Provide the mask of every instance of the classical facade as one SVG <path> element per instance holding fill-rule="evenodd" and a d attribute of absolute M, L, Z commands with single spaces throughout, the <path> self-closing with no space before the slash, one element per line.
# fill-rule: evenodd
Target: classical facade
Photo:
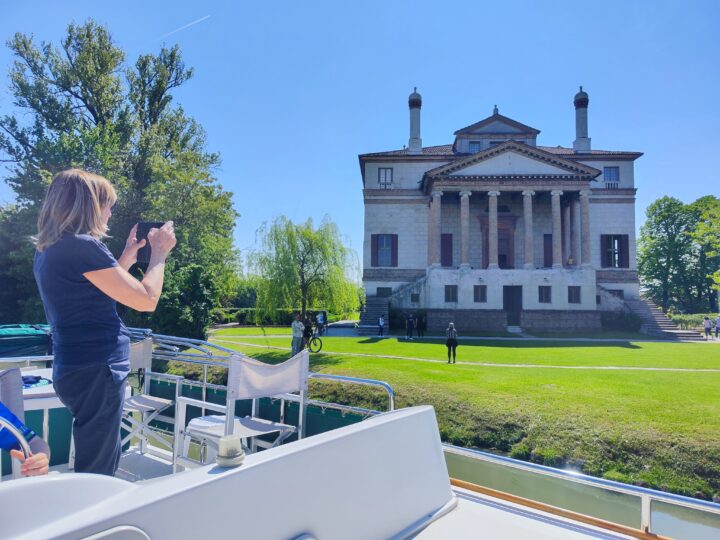
<path fill-rule="evenodd" d="M 453 144 L 423 147 L 420 132 L 421 97 L 416 91 L 409 96 L 410 132 L 408 147 L 399 150 L 359 155 L 365 211 L 363 279 L 369 306 L 374 303 L 382 312 L 389 302 L 393 308 L 427 313 L 429 328 L 440 328 L 452 319 L 462 329 L 494 329 L 517 326 L 528 329 L 599 328 L 601 310 L 618 308 L 619 299 L 639 296 L 636 260 L 634 162 L 641 152 L 593 150 L 588 135 L 588 95 L 581 88 L 575 97 L 576 138 L 571 147 L 537 145 L 538 130 L 501 115 L 496 107 L 490 117 L 456 131 Z"/>

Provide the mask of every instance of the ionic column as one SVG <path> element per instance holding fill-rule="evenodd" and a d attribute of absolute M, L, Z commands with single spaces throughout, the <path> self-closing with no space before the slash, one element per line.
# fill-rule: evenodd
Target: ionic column
<path fill-rule="evenodd" d="M 562 254 L 561 231 L 561 217 L 560 196 L 564 193 L 560 190 L 552 190 L 551 195 L 552 221 L 552 268 L 562 268 Z"/>
<path fill-rule="evenodd" d="M 441 203 L 442 191 L 433 191 L 431 194 L 431 200 L 428 241 L 428 261 L 430 265 L 440 265 L 441 251 Z"/>
<path fill-rule="evenodd" d="M 591 264 L 590 226 L 589 213 L 590 213 L 589 200 L 590 190 L 582 190 L 580 193 L 581 219 L 581 233 L 582 237 L 581 242 L 581 260 L 583 266 L 590 266 Z"/>
<path fill-rule="evenodd" d="M 563 246 L 563 258 L 562 262 L 565 266 L 567 259 L 571 257 L 571 247 L 570 243 L 571 223 L 570 208 L 569 204 L 562 208 L 562 224 Z"/>
<path fill-rule="evenodd" d="M 572 251 L 571 256 L 575 265 L 580 265 L 580 252 L 581 248 L 580 237 L 581 229 L 580 206 L 580 202 L 578 198 L 574 198 L 572 201 L 571 214 L 571 220 L 572 224 L 571 231 L 571 241 Z"/>
<path fill-rule="evenodd" d="M 489 220 L 488 243 L 488 269 L 496 269 L 499 267 L 498 262 L 498 227 L 497 204 L 497 198 L 501 193 L 498 191 L 488 191 L 489 201 Z"/>
<path fill-rule="evenodd" d="M 523 198 L 524 233 L 524 268 L 529 269 L 534 268 L 534 250 L 533 229 L 532 206 L 532 196 L 536 193 L 531 190 L 526 190 L 522 192 Z"/>
<path fill-rule="evenodd" d="M 465 267 L 469 267 L 469 223 L 470 219 L 469 198 L 472 193 L 469 191 L 462 191 L 460 194 L 460 212 L 461 252 L 461 266 Z"/>

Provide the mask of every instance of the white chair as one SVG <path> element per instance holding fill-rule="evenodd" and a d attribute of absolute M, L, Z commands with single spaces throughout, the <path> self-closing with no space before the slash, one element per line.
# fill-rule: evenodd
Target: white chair
<path fill-rule="evenodd" d="M 153 372 L 151 368 L 152 363 L 153 342 L 151 336 L 131 344 L 130 359 L 130 371 L 137 371 L 143 380 L 142 387 L 138 393 L 125 399 L 123 408 L 122 427 L 128 434 L 121 440 L 123 446 L 136 437 L 140 440 L 139 453 L 146 453 L 148 441 L 151 439 L 172 452 L 174 447 L 173 442 L 166 439 L 154 428 L 150 426 L 151 422 L 158 419 L 162 412 L 176 404 L 181 393 L 183 378 L 179 376 Z M 160 379 L 175 382 L 175 399 L 173 400 L 150 395 L 150 385 L 152 379 Z"/>
<path fill-rule="evenodd" d="M 304 350 L 281 364 L 271 365 L 236 353 L 229 357 L 229 366 L 226 405 L 221 405 L 179 396 L 175 426 L 175 454 L 173 462 L 174 468 L 179 464 L 190 466 L 197 466 L 197 462 L 188 459 L 187 455 L 191 438 L 217 452 L 221 436 L 233 434 L 237 435 L 246 442 L 251 438 L 253 452 L 257 446 L 267 448 L 277 446 L 295 432 L 301 439 L 304 435 L 304 429 L 309 368 L 309 352 Z M 297 427 L 280 422 L 270 421 L 257 417 L 260 398 L 271 397 L 283 397 L 287 394 L 299 392 L 299 419 Z M 190 405 L 222 413 L 222 415 L 207 415 L 191 420 L 185 428 L 186 408 Z M 252 415 L 241 418 L 234 416 L 236 400 L 252 399 Z M 277 435 L 271 442 L 259 440 L 258 435 Z"/>

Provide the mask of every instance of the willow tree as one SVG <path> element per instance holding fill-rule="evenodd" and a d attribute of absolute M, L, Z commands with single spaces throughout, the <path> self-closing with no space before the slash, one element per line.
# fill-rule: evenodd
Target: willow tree
<path fill-rule="evenodd" d="M 357 274 L 357 258 L 354 252 L 343 245 L 336 225 L 328 217 L 324 218 L 319 227 L 315 229 L 311 219 L 297 225 L 285 216 L 279 216 L 270 224 L 265 224 L 258 230 L 262 248 L 252 258 L 253 267 L 259 278 L 256 305 L 258 316 L 277 321 L 279 309 L 295 309 L 300 311 L 303 317 L 309 308 L 326 309 L 339 315 L 359 310 L 358 284 L 351 277 Z"/>

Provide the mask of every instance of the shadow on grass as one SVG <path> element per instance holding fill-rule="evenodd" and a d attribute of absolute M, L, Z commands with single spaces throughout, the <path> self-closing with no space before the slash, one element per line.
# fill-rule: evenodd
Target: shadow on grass
<path fill-rule="evenodd" d="M 270 364 L 278 364 L 288 360 L 291 356 L 289 351 L 268 350 L 258 349 L 254 351 L 247 351 L 245 354 L 254 358 Z M 327 355 L 311 354 L 311 365 L 312 369 L 332 366 L 340 363 L 340 360 L 334 357 Z"/>

